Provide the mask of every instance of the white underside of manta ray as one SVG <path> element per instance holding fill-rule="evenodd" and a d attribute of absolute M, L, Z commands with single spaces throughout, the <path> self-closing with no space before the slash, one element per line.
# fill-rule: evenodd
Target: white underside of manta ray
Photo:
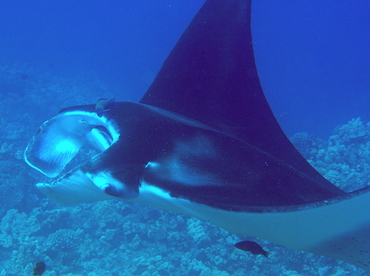
<path fill-rule="evenodd" d="M 140 203 L 167 210 L 190 215 L 214 224 L 236 234 L 261 238 L 289 247 L 343 260 L 370 272 L 370 187 L 347 194 L 329 182 L 310 166 L 287 139 L 274 117 L 264 96 L 259 80 L 254 59 L 250 24 L 251 6 L 250 0 L 208 0 L 194 18 L 165 62 L 153 83 L 139 103 L 104 101 L 104 106 L 88 105 L 65 108 L 42 125 L 25 150 L 25 159 L 28 164 L 54 180 L 49 183 L 38 183 L 37 187 L 49 198 L 62 204 L 72 204 L 102 200 L 117 199 Z M 62 171 L 84 144 L 90 144 L 101 153 L 66 173 Z"/>

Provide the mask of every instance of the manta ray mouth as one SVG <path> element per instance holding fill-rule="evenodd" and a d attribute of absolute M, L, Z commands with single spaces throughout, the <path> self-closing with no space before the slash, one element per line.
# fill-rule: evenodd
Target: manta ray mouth
<path fill-rule="evenodd" d="M 76 110 L 64 112 L 58 114 L 47 121 L 41 126 L 28 145 L 25 151 L 24 156 L 25 161 L 31 166 L 45 175 L 50 178 L 54 178 L 59 176 L 67 165 L 76 155 L 84 145 L 90 145 L 100 153 L 107 149 L 118 140 L 120 134 L 114 122 L 104 116 L 100 117 L 94 112 Z"/>

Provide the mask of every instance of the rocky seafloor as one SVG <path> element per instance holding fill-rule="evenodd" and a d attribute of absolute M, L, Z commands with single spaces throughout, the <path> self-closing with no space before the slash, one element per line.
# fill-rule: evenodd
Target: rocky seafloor
<path fill-rule="evenodd" d="M 102 96 L 112 96 L 109 88 L 91 76 L 83 76 L 70 79 L 43 74 L 19 65 L 3 65 L 0 69 L 0 92 L 3 97 L 0 103 L 1 116 L 0 121 L 0 218 L 0 276 L 31 275 L 35 263 L 42 261 L 47 265 L 43 276 L 104 275 L 197 275 L 203 276 L 216 275 L 259 275 L 367 275 L 363 270 L 343 262 L 287 248 L 251 237 L 239 237 L 207 223 L 194 218 L 121 201 L 109 201 L 65 207 L 50 202 L 33 185 L 43 179 L 42 175 L 27 166 L 23 160 L 23 152 L 29 140 L 40 124 L 58 111 L 61 107 L 92 102 Z M 320 173 L 344 190 L 349 191 L 370 184 L 370 123 L 366 124 L 357 118 L 337 127 L 327 142 L 306 133 L 296 133 L 290 140 Z M 244 239 L 255 240 L 271 253 L 268 259 L 235 249 L 233 244 Z"/>

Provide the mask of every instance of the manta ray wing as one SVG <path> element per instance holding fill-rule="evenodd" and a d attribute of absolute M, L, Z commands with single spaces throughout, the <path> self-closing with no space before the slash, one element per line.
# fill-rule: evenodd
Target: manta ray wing
<path fill-rule="evenodd" d="M 260 237 L 295 248 L 343 260 L 370 271 L 370 239 L 366 233 L 370 233 L 370 202 L 367 188 L 350 195 L 343 196 L 344 192 L 335 187 L 308 164 L 289 141 L 281 129 L 266 100 L 258 76 L 254 56 L 251 29 L 251 0 L 208 0 L 197 14 L 172 51 L 141 102 L 169 110 L 204 123 L 241 139 L 285 162 L 305 174 L 317 184 L 330 190 L 332 197 L 340 196 L 330 204 L 326 201 L 303 207 L 291 206 L 290 211 L 281 209 L 278 213 L 269 213 L 267 207 L 263 213 L 235 213 L 233 217 L 228 213 L 223 221 L 219 219 L 219 213 L 215 214 L 216 219 L 212 220 L 210 214 L 203 218 L 235 233 Z M 238 226 L 233 228 L 237 221 L 243 221 L 248 229 L 244 231 Z"/>
<path fill-rule="evenodd" d="M 207 0 L 194 18 L 168 57 L 154 81 L 140 102 L 172 111 L 206 124 L 219 130 L 239 138 L 287 163 L 302 172 L 325 188 L 331 190 L 333 196 L 343 194 L 310 166 L 290 142 L 282 131 L 267 102 L 260 83 L 254 57 L 251 27 L 251 0 Z"/>

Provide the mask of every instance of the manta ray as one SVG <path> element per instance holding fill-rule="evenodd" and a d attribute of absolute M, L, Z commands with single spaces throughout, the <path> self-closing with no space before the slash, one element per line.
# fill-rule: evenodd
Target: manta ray
<path fill-rule="evenodd" d="M 61 204 L 71 204 L 116 199 L 145 204 L 150 206 L 193 216 L 239 235 L 256 237 L 289 247 L 345 261 L 370 272 L 370 186 L 347 194 L 328 181 L 307 162 L 288 140 L 274 116 L 264 95 L 259 79 L 254 57 L 251 30 L 251 0 L 207 0 L 191 22 L 171 52 L 151 85 L 139 102 L 108 102 L 97 111 L 95 104 L 65 108 L 41 126 L 25 150 L 25 161 L 31 166 L 52 179 L 49 183 L 38 183 L 37 187 L 49 198 Z M 85 144 L 90 144 L 100 152 L 68 172 L 65 167 Z"/>

